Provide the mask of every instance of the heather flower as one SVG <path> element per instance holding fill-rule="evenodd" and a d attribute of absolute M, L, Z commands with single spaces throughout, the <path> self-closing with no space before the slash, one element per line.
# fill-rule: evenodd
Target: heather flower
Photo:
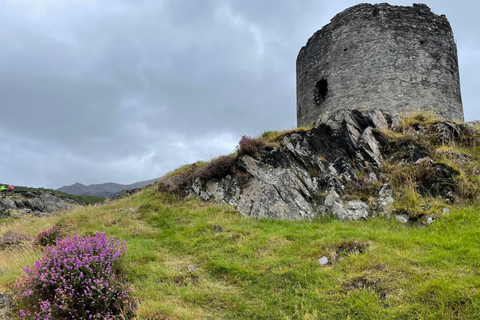
<path fill-rule="evenodd" d="M 23 319 L 112 319 L 121 313 L 133 316 L 133 308 L 131 296 L 132 287 L 122 281 L 121 268 L 122 257 L 126 249 L 125 242 L 115 241 L 114 237 L 107 238 L 106 233 L 97 233 L 92 236 L 81 237 L 76 234 L 73 238 L 57 239 L 55 246 L 47 245 L 41 261 L 35 261 L 34 265 L 22 268 L 27 275 L 17 281 L 17 289 L 20 296 L 19 305 L 25 307 L 18 312 Z"/>
<path fill-rule="evenodd" d="M 208 179 L 221 178 L 230 173 L 232 169 L 235 165 L 237 159 L 235 157 L 227 156 L 222 156 L 213 160 L 206 166 L 199 169 L 195 174 L 195 175 L 201 179 Z"/>
<path fill-rule="evenodd" d="M 36 237 L 34 241 L 34 244 L 41 245 L 41 246 L 54 245 L 56 242 L 57 238 L 60 238 L 62 233 L 58 228 L 57 226 L 53 226 L 53 227 L 47 230 L 45 230 L 39 233 Z"/>
<path fill-rule="evenodd" d="M 239 143 L 239 154 L 246 154 L 254 156 L 257 154 L 259 150 L 262 145 L 262 143 L 259 139 L 253 138 L 243 135 L 240 140 Z"/>
<path fill-rule="evenodd" d="M 0 250 L 11 246 L 18 246 L 23 244 L 24 243 L 32 241 L 32 236 L 21 233 L 9 230 L 1 237 L 0 238 Z"/>

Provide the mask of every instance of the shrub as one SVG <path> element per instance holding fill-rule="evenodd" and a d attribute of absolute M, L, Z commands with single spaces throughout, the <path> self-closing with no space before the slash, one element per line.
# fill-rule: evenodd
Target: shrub
<path fill-rule="evenodd" d="M 97 233 L 92 236 L 80 237 L 76 234 L 73 238 L 57 239 L 55 247 L 48 244 L 41 260 L 36 262 L 33 266 L 22 268 L 26 274 L 16 284 L 17 307 L 22 318 L 31 319 L 116 319 L 120 314 L 124 318 L 133 319 L 133 298 L 131 294 L 132 288 L 123 282 L 121 271 L 122 256 L 125 252 L 126 247 L 124 242 L 115 241 L 114 237 L 107 238 L 106 233 Z"/>
<path fill-rule="evenodd" d="M 360 199 L 366 201 L 370 197 L 378 194 L 379 189 L 380 190 L 382 183 L 378 181 L 371 181 L 368 177 L 362 176 L 364 177 L 354 177 L 352 180 L 345 184 L 345 190 L 347 194 L 347 198 L 352 199 Z"/>
<path fill-rule="evenodd" d="M 18 232 L 14 232 L 10 230 L 9 230 L 1 237 L 0 238 L 0 249 L 2 249 L 11 246 L 16 246 L 21 245 L 26 242 L 30 242 L 33 238 L 29 235 L 23 234 Z"/>
<path fill-rule="evenodd" d="M 201 179 L 205 179 L 205 180 L 223 177 L 229 173 L 230 173 L 236 162 L 236 157 L 226 156 L 222 156 L 213 160 L 207 165 L 199 169 L 195 174 L 195 175 Z"/>
<path fill-rule="evenodd" d="M 45 230 L 39 233 L 36 237 L 34 241 L 34 244 L 44 246 L 51 245 L 55 245 L 57 239 L 60 238 L 61 234 L 62 234 L 60 230 L 59 230 L 57 226 L 53 226 L 53 227 L 47 230 Z"/>
<path fill-rule="evenodd" d="M 253 138 L 243 135 L 239 142 L 239 155 L 246 154 L 253 156 L 257 155 L 261 146 L 262 146 L 262 142 L 259 139 Z"/>

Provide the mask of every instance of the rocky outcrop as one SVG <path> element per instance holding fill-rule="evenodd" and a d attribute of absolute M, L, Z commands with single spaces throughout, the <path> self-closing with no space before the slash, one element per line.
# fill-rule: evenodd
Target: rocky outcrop
<path fill-rule="evenodd" d="M 360 111 L 356 110 L 345 110 L 324 116 L 316 122 L 310 130 L 293 132 L 283 135 L 275 145 L 264 144 L 256 153 L 244 153 L 239 156 L 231 170 L 222 176 L 209 179 L 195 174 L 195 167 L 182 173 L 173 174 L 160 179 L 158 186 L 160 190 L 174 192 L 187 196 L 197 196 L 205 200 L 212 200 L 218 203 L 228 203 L 236 207 L 239 212 L 246 216 L 285 219 L 311 219 L 316 216 L 332 214 L 343 220 L 358 220 L 377 215 L 391 216 L 393 200 L 392 191 L 387 178 L 381 170 L 382 164 L 388 159 L 392 159 L 400 164 L 422 165 L 430 160 L 428 147 L 414 139 L 389 139 L 382 131 L 392 128 L 398 121 L 377 110 Z M 435 196 L 446 196 L 454 191 L 453 178 L 457 172 L 444 164 L 428 163 L 429 174 L 420 185 L 419 192 Z M 439 139 L 443 136 L 448 137 L 467 130 L 465 125 L 459 125 L 448 123 L 438 123 Z M 367 190 L 369 199 L 349 196 L 356 188 Z"/>
<path fill-rule="evenodd" d="M 40 216 L 58 211 L 64 211 L 69 210 L 84 204 L 76 200 L 63 196 L 47 193 L 36 192 L 17 191 L 3 198 L 0 198 L 0 219 L 11 215 L 11 210 L 15 210 L 22 214 L 32 214 Z"/>
<path fill-rule="evenodd" d="M 145 188 L 148 188 L 153 186 L 153 184 L 148 184 L 141 187 L 142 188 L 128 189 L 124 190 L 121 192 L 114 195 L 109 199 L 113 200 L 117 200 L 131 196 L 141 191 Z"/>

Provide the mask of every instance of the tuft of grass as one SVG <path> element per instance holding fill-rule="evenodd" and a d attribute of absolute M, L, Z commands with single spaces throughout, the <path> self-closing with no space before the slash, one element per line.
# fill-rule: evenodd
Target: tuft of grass
<path fill-rule="evenodd" d="M 178 168 L 171 172 L 166 175 L 168 177 L 183 174 L 185 175 L 190 173 L 196 169 L 197 168 L 201 168 L 207 165 L 208 163 L 209 162 L 201 161 L 197 161 L 196 163 L 184 165 L 179 168 Z"/>
<path fill-rule="evenodd" d="M 409 112 L 403 115 L 401 122 L 401 127 L 405 129 L 405 128 L 412 127 L 420 125 L 429 125 L 440 122 L 441 118 L 437 115 L 431 112 L 429 112 L 421 110 L 419 110 L 415 111 Z"/>
<path fill-rule="evenodd" d="M 282 140 L 284 136 L 293 133 L 303 132 L 307 131 L 311 129 L 311 125 L 307 127 L 300 127 L 288 130 L 280 131 L 265 131 L 260 135 L 259 140 L 263 141 L 266 145 L 273 145 L 278 146 Z"/>

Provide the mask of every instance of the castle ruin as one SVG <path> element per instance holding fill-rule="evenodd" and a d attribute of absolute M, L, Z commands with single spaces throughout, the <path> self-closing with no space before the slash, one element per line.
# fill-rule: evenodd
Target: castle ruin
<path fill-rule="evenodd" d="M 312 36 L 298 54 L 296 67 L 297 73 L 297 126 L 309 125 L 321 115 L 344 109 L 380 109 L 392 114 L 398 114 L 419 110 L 429 111 L 449 120 L 464 120 L 460 89 L 457 50 L 450 24 L 445 16 L 432 13 L 429 7 L 423 4 L 415 4 L 411 6 L 395 6 L 384 3 L 380 4 L 360 4 L 347 9 L 333 17 L 330 22 Z"/>

